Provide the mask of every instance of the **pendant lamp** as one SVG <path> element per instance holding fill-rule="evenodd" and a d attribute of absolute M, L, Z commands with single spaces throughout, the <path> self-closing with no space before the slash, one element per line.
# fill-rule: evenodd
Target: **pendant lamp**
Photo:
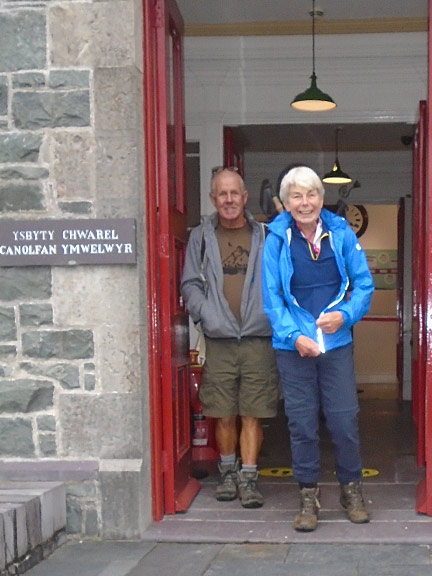
<path fill-rule="evenodd" d="M 294 109 L 307 112 L 313 112 L 328 111 L 336 108 L 336 104 L 330 96 L 322 92 L 317 86 L 317 78 L 315 72 L 315 17 L 316 13 L 315 8 L 315 0 L 313 0 L 312 13 L 312 46 L 313 68 L 311 79 L 311 86 L 305 91 L 297 95 L 291 103 L 291 105 Z"/>
<path fill-rule="evenodd" d="M 329 184 L 337 184 L 341 185 L 344 184 L 348 184 L 352 182 L 352 178 L 347 174 L 341 170 L 338 158 L 338 136 L 341 129 L 337 127 L 336 132 L 336 146 L 335 144 L 336 152 L 336 157 L 333 168 L 331 171 L 324 175 L 323 182 Z"/>

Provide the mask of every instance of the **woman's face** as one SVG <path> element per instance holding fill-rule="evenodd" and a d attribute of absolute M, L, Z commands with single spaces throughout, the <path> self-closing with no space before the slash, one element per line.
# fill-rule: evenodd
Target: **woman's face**
<path fill-rule="evenodd" d="M 291 213 L 293 217 L 300 226 L 300 228 L 314 230 L 322 208 L 324 200 L 324 196 L 320 194 L 317 189 L 309 189 L 294 185 L 291 185 L 288 198 L 284 203 L 286 210 Z"/>

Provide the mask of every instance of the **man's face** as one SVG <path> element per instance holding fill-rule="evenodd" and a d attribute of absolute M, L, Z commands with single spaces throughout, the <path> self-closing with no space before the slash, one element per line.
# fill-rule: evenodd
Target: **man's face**
<path fill-rule="evenodd" d="M 220 221 L 223 226 L 233 228 L 243 226 L 245 222 L 244 215 L 244 209 L 248 196 L 247 192 L 243 187 L 241 178 L 237 173 L 224 171 L 216 175 L 214 181 L 214 192 L 209 196 L 219 215 Z"/>

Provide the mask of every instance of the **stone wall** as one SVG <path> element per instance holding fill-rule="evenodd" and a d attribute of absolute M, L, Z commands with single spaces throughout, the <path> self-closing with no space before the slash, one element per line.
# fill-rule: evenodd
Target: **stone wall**
<path fill-rule="evenodd" d="M 24 462 L 34 464 L 35 475 L 56 475 L 68 482 L 68 531 L 74 534 L 115 538 L 138 538 L 151 519 L 150 498 L 145 277 L 142 99 L 141 6 L 136 0 L 89 2 L 32 2 L 4 0 L 0 3 L 0 218 L 10 219 L 83 218 L 136 218 L 138 261 L 137 266 L 25 267 L 0 269 L 0 462 L 16 469 Z M 76 473 L 90 465 L 91 475 Z"/>

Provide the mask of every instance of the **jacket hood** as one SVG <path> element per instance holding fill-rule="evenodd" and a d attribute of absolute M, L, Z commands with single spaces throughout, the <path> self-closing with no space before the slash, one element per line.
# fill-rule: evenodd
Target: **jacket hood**
<path fill-rule="evenodd" d="M 285 211 L 280 214 L 270 223 L 268 225 L 269 230 L 282 238 L 284 238 L 286 234 L 286 230 L 292 225 L 293 219 L 291 213 Z M 346 219 L 324 208 L 321 211 L 320 216 L 322 220 L 330 230 L 347 228 L 348 224 Z"/>

